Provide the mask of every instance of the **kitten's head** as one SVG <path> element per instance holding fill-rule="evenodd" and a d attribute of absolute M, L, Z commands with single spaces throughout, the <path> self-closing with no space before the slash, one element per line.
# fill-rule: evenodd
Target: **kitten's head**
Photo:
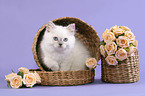
<path fill-rule="evenodd" d="M 73 23 L 74 24 L 69 24 L 69 25 L 65 27 L 56 25 L 55 25 L 52 21 L 48 22 L 48 24 L 46 28 L 45 35 L 44 33 L 44 38 L 46 42 L 46 47 L 50 46 L 49 47 L 50 49 L 50 47 L 57 51 L 62 51 L 69 50 L 73 48 L 75 43 L 75 35 L 74 37 L 75 31 L 75 24 Z"/>

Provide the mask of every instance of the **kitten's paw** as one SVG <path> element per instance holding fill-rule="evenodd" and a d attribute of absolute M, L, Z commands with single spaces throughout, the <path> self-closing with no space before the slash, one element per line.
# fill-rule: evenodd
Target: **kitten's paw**
<path fill-rule="evenodd" d="M 49 58 L 44 58 L 44 64 L 53 71 L 59 71 L 59 66 L 57 62 Z"/>
<path fill-rule="evenodd" d="M 51 66 L 51 70 L 55 71 L 59 71 L 59 67 L 58 64 L 54 64 Z"/>

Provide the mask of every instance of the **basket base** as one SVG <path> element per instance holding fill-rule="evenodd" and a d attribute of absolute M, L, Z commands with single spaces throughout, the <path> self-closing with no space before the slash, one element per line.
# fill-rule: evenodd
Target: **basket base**
<path fill-rule="evenodd" d="M 130 83 L 134 83 L 139 81 L 139 77 L 137 80 L 133 81 L 129 81 L 123 80 L 125 81 L 121 80 L 123 81 L 110 81 L 102 79 L 101 78 L 102 81 L 108 83 L 117 84 Z"/>
<path fill-rule="evenodd" d="M 94 81 L 95 71 L 93 70 L 87 70 L 71 71 L 57 71 L 51 72 L 53 71 L 49 72 L 51 71 L 40 71 L 31 69 L 30 71 L 35 71 L 40 75 L 41 79 L 41 85 L 50 86 L 68 86 L 81 85 L 91 83 Z"/>

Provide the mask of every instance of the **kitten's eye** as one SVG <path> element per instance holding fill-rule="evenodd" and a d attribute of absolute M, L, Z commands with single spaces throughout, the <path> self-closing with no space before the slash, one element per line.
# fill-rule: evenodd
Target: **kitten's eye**
<path fill-rule="evenodd" d="M 52 38 L 56 41 L 58 41 L 58 37 L 54 37 Z"/>
<path fill-rule="evenodd" d="M 63 41 L 66 42 L 68 41 L 68 38 L 64 38 Z"/>

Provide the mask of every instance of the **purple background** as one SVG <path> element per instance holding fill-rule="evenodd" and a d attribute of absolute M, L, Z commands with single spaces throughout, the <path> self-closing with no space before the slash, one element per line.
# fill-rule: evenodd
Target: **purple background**
<path fill-rule="evenodd" d="M 144 76 L 145 70 L 145 66 L 143 61 L 145 57 L 144 55 L 145 51 L 145 44 L 144 46 L 145 34 L 145 0 L 0 0 L 0 92 L 1 96 L 8 95 L 12 96 L 13 94 L 21 96 L 22 95 L 51 95 L 49 96 L 56 95 L 72 95 L 70 96 L 79 95 L 91 95 L 106 96 L 104 95 L 111 96 L 145 96 L 145 74 Z M 61 87 L 61 86 L 57 87 L 51 86 L 35 86 L 31 89 L 32 88 L 13 89 L 6 87 L 6 82 L 4 76 L 10 73 L 12 68 L 16 73 L 19 67 L 34 68 L 34 69 L 38 68 L 33 58 L 32 49 L 32 44 L 34 36 L 40 27 L 49 21 L 61 17 L 67 17 L 65 16 L 75 17 L 79 18 L 83 20 L 94 27 L 98 34 L 101 40 L 102 40 L 101 36 L 103 31 L 105 31 L 105 29 L 115 25 L 119 25 L 128 26 L 134 33 L 139 43 L 139 47 L 138 47 L 140 58 L 139 56 L 140 62 L 140 78 L 139 82 L 135 83 L 127 84 L 113 84 L 105 83 L 101 82 L 100 77 L 101 72 L 101 68 L 99 65 L 96 69 L 96 78 L 94 83 L 85 85 L 77 86 L 65 86 Z"/>

